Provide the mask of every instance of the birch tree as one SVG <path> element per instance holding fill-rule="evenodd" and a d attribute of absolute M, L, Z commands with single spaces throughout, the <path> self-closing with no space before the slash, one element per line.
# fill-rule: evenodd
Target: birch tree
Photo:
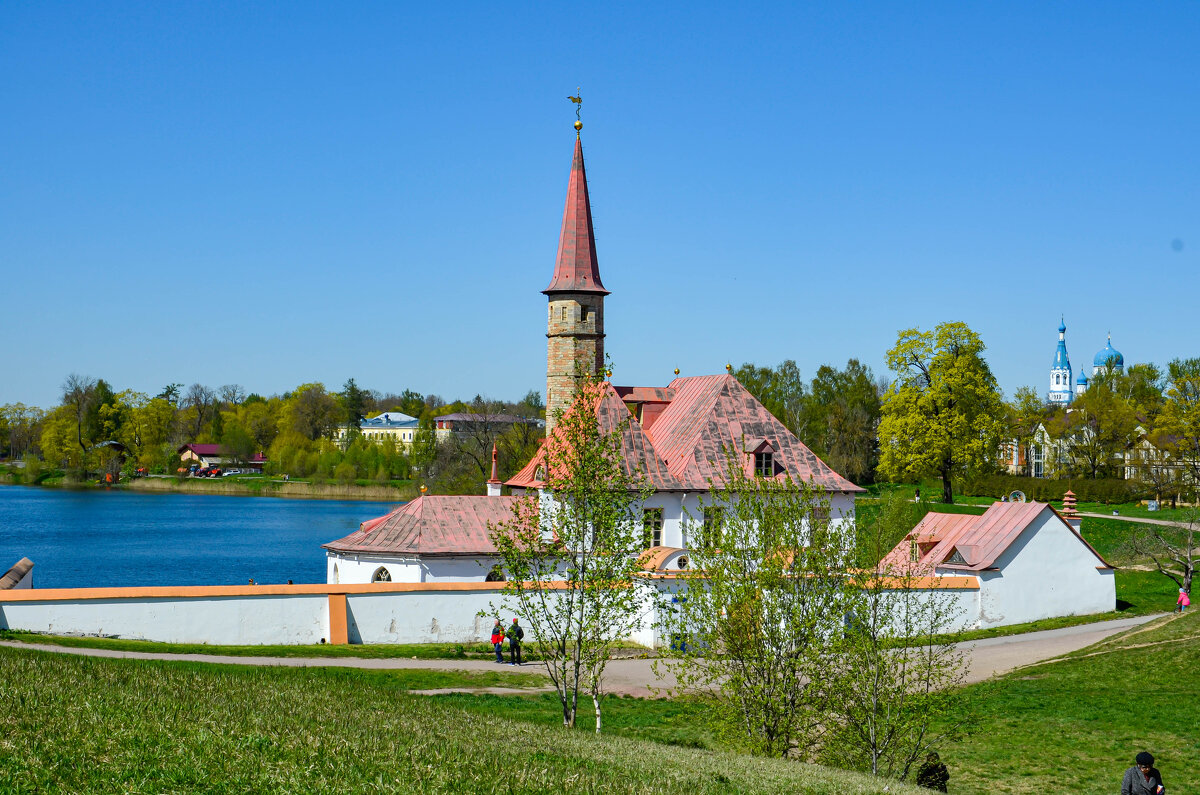
<path fill-rule="evenodd" d="M 680 690 L 711 700 L 716 729 L 753 752 L 767 756 L 813 756 L 828 719 L 827 675 L 841 635 L 848 599 L 844 575 L 853 544 L 845 523 L 831 520 L 827 496 L 806 482 L 795 482 L 784 476 L 760 477 L 750 474 L 736 453 L 727 456 L 725 483 L 713 485 L 706 521 L 689 532 L 697 541 L 690 548 L 691 564 L 682 577 L 683 590 L 669 612 L 664 610 L 663 629 L 672 640 L 670 656 L 660 665 L 675 674 Z"/>
<path fill-rule="evenodd" d="M 924 572 L 905 566 L 879 563 L 890 549 L 892 540 L 909 530 L 910 505 L 896 494 L 883 497 L 879 512 L 871 519 L 858 522 L 860 574 L 850 592 L 851 611 L 841 649 L 829 676 L 834 697 L 830 699 L 832 733 L 822 757 L 829 763 L 868 770 L 874 775 L 907 779 L 917 762 L 937 744 L 955 735 L 962 726 L 959 687 L 967 673 L 964 654 L 953 645 L 952 631 L 960 615 L 948 592 L 930 589 Z"/>
<path fill-rule="evenodd" d="M 564 727 L 575 726 L 581 693 L 592 698 L 596 732 L 600 733 L 604 671 L 613 646 L 640 628 L 648 591 L 638 578 L 641 547 L 640 504 L 650 492 L 638 472 L 627 469 L 620 449 L 629 414 L 622 406 L 603 406 L 608 386 L 590 379 L 582 385 L 573 404 L 558 417 L 553 434 L 545 441 L 541 459 L 542 496 L 523 496 L 515 502 L 512 519 L 488 529 L 505 570 L 504 606 L 525 621 L 528 644 L 542 661 L 560 699 Z"/>

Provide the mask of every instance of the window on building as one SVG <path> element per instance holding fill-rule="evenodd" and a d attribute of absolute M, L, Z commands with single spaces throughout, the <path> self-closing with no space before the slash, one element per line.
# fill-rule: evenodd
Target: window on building
<path fill-rule="evenodd" d="M 721 507 L 708 507 L 703 509 L 703 525 L 701 529 L 701 544 L 705 550 L 719 550 L 723 542 L 722 538 L 725 520 L 725 509 Z"/>
<path fill-rule="evenodd" d="M 774 467 L 773 453 L 769 451 L 756 453 L 754 463 L 755 475 L 761 477 L 771 477 L 775 474 Z"/>
<path fill-rule="evenodd" d="M 663 518 L 663 508 L 648 508 L 643 511 L 643 543 L 646 548 L 661 546 L 662 540 Z"/>
<path fill-rule="evenodd" d="M 380 567 L 373 573 L 372 582 L 391 582 L 392 579 L 390 573 L 386 567 Z"/>

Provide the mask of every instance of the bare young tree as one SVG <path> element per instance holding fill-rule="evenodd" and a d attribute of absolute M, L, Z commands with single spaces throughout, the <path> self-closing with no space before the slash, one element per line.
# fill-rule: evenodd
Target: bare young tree
<path fill-rule="evenodd" d="M 1133 556 L 1150 558 L 1158 572 L 1169 578 L 1190 595 L 1192 582 L 1197 564 L 1200 560 L 1200 511 L 1193 509 L 1188 512 L 1186 523 L 1173 525 L 1141 524 L 1126 544 L 1127 552 Z"/>
<path fill-rule="evenodd" d="M 182 398 L 182 406 L 192 412 L 191 421 L 189 429 L 191 439 L 195 439 L 200 436 L 205 424 L 211 419 L 211 414 L 216 408 L 216 393 L 211 389 L 198 383 L 193 383 Z"/>
<path fill-rule="evenodd" d="M 91 440 L 85 440 L 84 431 L 90 411 L 95 401 L 97 382 L 94 378 L 73 373 L 68 375 L 62 386 L 62 405 L 68 408 L 75 425 L 75 436 L 80 452 L 80 463 L 85 475 L 87 468 L 87 453 Z"/>

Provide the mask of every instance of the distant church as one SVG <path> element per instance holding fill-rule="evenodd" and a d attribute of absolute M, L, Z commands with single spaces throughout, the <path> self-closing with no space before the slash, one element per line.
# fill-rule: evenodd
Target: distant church
<path fill-rule="evenodd" d="M 1050 388 L 1048 394 L 1048 402 L 1052 405 L 1069 405 L 1075 397 L 1084 393 L 1089 386 L 1089 378 L 1082 367 L 1076 380 L 1072 380 L 1073 370 L 1068 357 L 1065 339 L 1066 330 L 1065 321 L 1061 321 L 1058 330 L 1059 337 L 1053 363 L 1050 372 Z M 1124 374 L 1124 356 L 1112 346 L 1110 333 L 1105 347 L 1096 353 L 1093 359 L 1092 377 L 1105 372 Z"/>

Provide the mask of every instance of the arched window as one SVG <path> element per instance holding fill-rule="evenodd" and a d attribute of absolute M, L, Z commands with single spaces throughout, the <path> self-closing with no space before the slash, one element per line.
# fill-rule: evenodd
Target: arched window
<path fill-rule="evenodd" d="M 391 582 L 392 578 L 389 571 L 386 567 L 380 567 L 373 573 L 372 582 Z"/>
<path fill-rule="evenodd" d="M 335 563 L 333 569 L 333 583 L 336 584 L 340 583 L 340 578 L 339 571 L 337 563 Z"/>

